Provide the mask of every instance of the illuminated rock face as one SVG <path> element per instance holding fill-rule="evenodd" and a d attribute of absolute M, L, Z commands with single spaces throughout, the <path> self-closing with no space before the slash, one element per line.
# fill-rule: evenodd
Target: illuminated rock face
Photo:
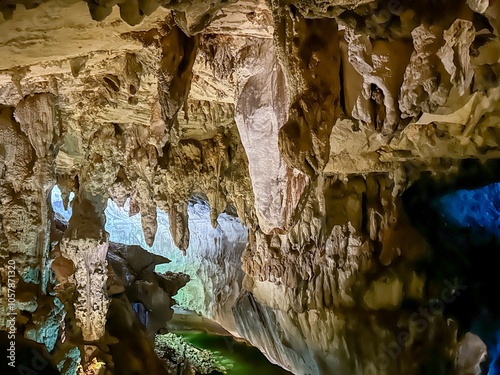
<path fill-rule="evenodd" d="M 436 243 L 432 237 L 422 238 L 404 208 L 403 194 L 426 174 L 442 180 L 463 175 L 463 159 L 492 160 L 499 156 L 500 3 L 496 1 L 393 1 L 358 0 L 122 1 L 23 1 L 0 6 L 0 162 L 0 246 L 2 286 L 7 279 L 6 259 L 16 260 L 20 305 L 29 337 L 37 337 L 41 306 L 53 306 L 56 295 L 66 312 L 58 342 L 69 342 L 75 346 L 58 348 L 63 355 L 84 342 L 89 348 L 80 354 L 84 366 L 93 361 L 91 352 L 111 370 L 118 351 L 135 352 L 123 332 L 136 332 L 145 354 L 130 356 L 129 369 L 147 373 L 163 367 L 154 360 L 146 371 L 147 358 L 156 358 L 133 308 L 143 317 L 146 310 L 110 286 L 116 279 L 108 263 L 109 239 L 138 244 L 166 256 L 156 244 L 168 244 L 169 259 L 194 279 L 178 297 L 181 303 L 215 320 L 262 350 L 270 359 L 297 374 L 351 373 L 356 374 L 421 374 L 429 368 L 442 368 L 444 373 L 477 374 L 483 346 L 447 320 L 452 303 L 441 298 L 442 291 L 461 291 L 446 284 L 461 279 L 457 270 L 441 277 L 420 266 L 430 259 L 436 262 Z M 57 183 L 65 205 L 74 192 L 73 215 L 67 225 L 50 209 L 49 192 Z M 436 300 L 445 304 L 421 321 L 411 313 L 432 307 Z M 131 214 L 134 230 L 115 232 L 125 213 Z M 5 328 L 5 307 L 1 309 L 1 328 Z M 498 178 L 497 171 L 488 176 L 490 182 Z M 153 287 L 142 283 L 144 295 Z M 137 243 L 129 236 L 140 233 Z M 40 306 L 26 302 L 36 298 Z"/>
<path fill-rule="evenodd" d="M 148 251 L 168 258 L 170 262 L 158 267 L 158 271 L 182 272 L 190 276 L 190 282 L 175 295 L 175 299 L 182 308 L 196 312 L 208 318 L 216 321 L 233 334 L 237 334 L 234 318 L 231 309 L 239 295 L 244 275 L 241 264 L 241 256 L 248 241 L 248 230 L 242 226 L 238 219 L 224 213 L 218 217 L 216 229 L 212 227 L 210 219 L 210 208 L 202 202 L 191 202 L 188 206 L 190 241 L 185 257 L 175 245 L 169 229 L 170 225 L 168 215 L 164 212 L 158 209 L 158 230 L 154 244 Z M 142 232 L 140 215 L 129 217 L 130 211 L 129 201 L 121 209 L 113 202 L 109 202 L 106 212 L 106 229 L 110 234 L 110 241 L 131 245 L 138 245 L 148 249 Z"/>

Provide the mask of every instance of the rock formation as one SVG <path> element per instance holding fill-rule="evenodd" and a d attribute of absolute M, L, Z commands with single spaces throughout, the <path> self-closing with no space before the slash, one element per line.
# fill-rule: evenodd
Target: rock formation
<path fill-rule="evenodd" d="M 140 216 L 145 244 L 152 247 L 158 236 L 159 209 L 167 213 L 173 244 L 190 259 L 201 259 L 199 272 L 207 284 L 204 294 L 213 298 L 204 308 L 207 315 L 261 350 L 273 362 L 296 374 L 424 374 L 478 374 L 485 359 L 484 344 L 478 336 L 464 331 L 444 307 L 462 293 L 459 273 L 451 279 L 432 277 L 423 265 L 438 250 L 415 227 L 402 196 L 425 177 L 440 181 L 459 181 L 470 159 L 485 162 L 499 158 L 500 1 L 494 0 L 398 0 L 230 0 L 108 0 L 13 0 L 0 2 L 0 216 L 1 300 L 9 297 L 9 259 L 15 263 L 18 333 L 51 349 L 57 346 L 51 362 L 69 374 L 80 362 L 80 373 L 168 373 L 168 366 L 157 358 L 150 339 L 170 318 L 171 297 L 187 280 L 185 276 L 157 275 L 152 270 L 159 259 L 136 247 L 112 244 L 105 230 L 107 200 Z M 239 262 L 240 241 L 221 237 L 227 243 L 203 248 L 208 235 L 193 236 L 189 223 L 193 199 L 210 207 L 210 222 L 215 231 L 220 215 L 237 217 L 248 230 L 248 242 Z M 51 208 L 49 194 L 57 183 L 66 206 L 73 192 L 72 215 L 67 225 Z M 0 307 L 0 329 L 7 330 L 8 306 Z M 484 182 L 500 179 L 495 171 Z M 220 268 L 226 256 L 232 267 Z"/>

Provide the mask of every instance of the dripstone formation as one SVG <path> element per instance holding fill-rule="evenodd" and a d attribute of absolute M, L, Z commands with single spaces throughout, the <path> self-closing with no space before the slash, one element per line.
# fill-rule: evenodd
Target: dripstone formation
<path fill-rule="evenodd" d="M 221 285 L 206 290 L 222 290 L 227 299 L 211 296 L 222 312 L 210 316 L 234 335 L 259 348 L 270 360 L 295 374 L 481 374 L 480 363 L 486 356 L 486 346 L 477 335 L 460 328 L 455 318 L 431 303 L 460 293 L 460 275 L 453 279 L 430 277 L 422 264 L 439 252 L 418 231 L 404 206 L 403 194 L 424 177 L 447 182 L 458 180 L 469 158 L 481 163 L 500 158 L 500 0 L 312 0 L 173 0 L 42 0 L 0 1 L 0 187 L 1 301 L 7 300 L 7 260 L 16 260 L 17 335 L 44 345 L 52 353 L 51 364 L 65 374 L 167 374 L 181 367 L 157 358 L 152 336 L 166 327 L 171 315 L 172 296 L 189 280 L 185 274 L 156 274 L 153 267 L 162 260 L 140 248 L 111 243 L 104 228 L 107 199 L 122 207 L 129 198 L 131 215 L 140 213 L 145 240 L 152 246 L 157 232 L 157 208 L 169 214 L 170 232 L 179 251 L 187 252 L 190 241 L 188 205 L 192 198 L 208 203 L 213 228 L 221 212 L 237 217 L 248 230 L 248 242 L 232 282 L 220 276 Z M 57 183 L 66 205 L 74 192 L 71 219 L 66 223 L 51 209 L 50 192 Z M 229 247 L 220 245 L 220 253 L 205 262 L 223 264 Z M 7 306 L 0 304 L 0 329 L 6 330 Z M 490 182 L 500 177 L 492 172 Z"/>

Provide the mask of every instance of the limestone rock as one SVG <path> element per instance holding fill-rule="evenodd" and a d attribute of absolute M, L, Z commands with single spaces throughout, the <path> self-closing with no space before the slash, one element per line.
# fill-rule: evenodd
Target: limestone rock
<path fill-rule="evenodd" d="M 79 357 L 83 372 L 168 373 L 168 366 L 157 358 L 150 338 L 170 317 L 175 292 L 184 303 L 260 348 L 270 360 L 299 374 L 422 374 L 427 357 L 462 373 L 477 373 L 485 348 L 474 336 L 458 337 L 454 319 L 437 312 L 426 317 L 427 331 L 421 333 L 407 306 L 425 307 L 437 298 L 434 284 L 418 266 L 431 250 L 405 212 L 402 195 L 425 174 L 441 180 L 459 175 L 466 159 L 488 160 L 499 158 L 500 2 L 479 0 L 457 1 L 302 0 L 176 1 L 153 0 L 51 1 L 15 0 L 0 4 L 0 214 L 1 298 L 8 294 L 6 260 L 15 260 L 23 313 L 18 325 L 33 339 L 47 341 L 39 327 L 56 324 L 45 309 L 57 297 L 64 307 L 65 317 L 55 344 L 57 363 L 68 370 Z M 133 217 L 139 213 L 144 249 L 170 238 L 169 246 L 197 270 L 194 279 L 204 296 L 183 296 L 181 287 L 188 281 L 184 275 L 154 273 L 155 264 L 166 261 L 139 248 L 110 243 L 105 228 L 105 207 L 116 204 Z M 51 211 L 48 194 L 57 182 L 66 207 L 73 192 L 72 216 L 68 223 Z M 387 361 L 383 347 L 391 346 L 398 354 Z M 4 329 L 6 307 L 1 307 L 0 320 Z M 402 329 L 407 334 L 403 344 L 397 341 Z M 163 230 L 164 221 L 170 225 L 168 237 Z"/>
<path fill-rule="evenodd" d="M 21 129 L 28 137 L 36 153 L 37 157 L 42 158 L 48 153 L 53 142 L 58 129 L 57 119 L 57 112 L 55 106 L 55 96 L 48 94 L 41 94 L 33 97 L 28 97 L 21 101 L 16 108 L 14 115 L 20 124 Z"/>
<path fill-rule="evenodd" d="M 241 87 L 237 95 L 235 120 L 249 161 L 249 172 L 255 197 L 255 208 L 261 229 L 266 233 L 287 231 L 293 224 L 297 209 L 308 184 L 308 177 L 296 169 L 288 166 L 280 154 L 278 146 L 278 135 L 280 130 L 285 124 L 288 116 L 285 107 L 280 104 L 287 102 L 285 94 L 285 78 L 276 58 L 271 40 L 266 40 L 261 44 L 249 47 L 242 52 L 242 56 L 238 70 L 241 77 L 237 82 Z M 255 59 L 262 61 L 258 66 L 253 66 Z"/>

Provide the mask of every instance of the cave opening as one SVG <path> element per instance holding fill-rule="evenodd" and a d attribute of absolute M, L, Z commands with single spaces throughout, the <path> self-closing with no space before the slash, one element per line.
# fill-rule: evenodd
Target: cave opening
<path fill-rule="evenodd" d="M 168 259 L 169 263 L 162 263 L 155 266 L 154 271 L 159 274 L 180 273 L 189 275 L 189 280 L 186 285 L 179 289 L 174 297 L 176 305 L 171 306 L 175 312 L 172 317 L 158 333 L 155 340 L 156 351 L 160 357 L 169 358 L 172 348 L 191 352 L 190 357 L 200 374 L 253 374 L 255 369 L 259 368 L 263 374 L 286 374 L 287 372 L 270 363 L 257 348 L 235 340 L 236 330 L 231 312 L 231 308 L 240 293 L 244 276 L 241 265 L 241 257 L 248 240 L 248 231 L 236 216 L 226 212 L 219 214 L 216 227 L 212 227 L 209 205 L 202 198 L 191 199 L 188 205 L 190 243 L 185 255 L 175 244 L 170 229 L 169 215 L 164 211 L 157 207 L 157 230 L 153 244 L 149 246 L 146 241 L 141 220 L 141 212 L 131 212 L 131 200 L 129 197 L 121 207 L 111 199 L 108 199 L 105 211 L 106 220 L 105 229 L 109 236 L 108 240 L 112 243 L 113 254 L 108 256 L 108 262 L 114 266 L 116 249 L 130 252 L 135 249 L 126 246 L 138 246 L 149 253 Z M 51 202 L 55 223 L 63 232 L 72 216 L 72 203 L 75 196 L 73 192 L 65 196 L 56 184 L 51 192 Z M 154 312 L 148 310 L 147 304 L 133 298 L 130 302 L 136 316 L 144 327 L 150 327 L 154 318 Z M 112 321 L 119 319 L 120 312 L 111 307 L 108 319 L 111 332 L 121 336 L 120 328 L 115 328 Z M 205 354 L 210 356 L 209 364 L 198 362 Z M 132 254 L 129 259 L 135 259 Z"/>
<path fill-rule="evenodd" d="M 212 299 L 228 299 L 227 295 L 221 296 L 223 291 L 218 289 L 210 290 L 207 284 L 207 279 L 215 273 L 228 272 L 234 279 L 235 286 L 241 285 L 242 274 L 240 257 L 246 245 L 248 237 L 248 231 L 240 222 L 238 218 L 225 213 L 219 215 L 216 228 L 212 227 L 210 220 L 210 208 L 207 203 L 199 199 L 190 201 L 188 206 L 190 237 L 190 244 L 185 256 L 175 245 L 170 230 L 169 215 L 158 207 L 156 211 L 158 227 L 153 245 L 149 246 L 146 242 L 141 221 L 141 212 L 135 213 L 131 212 L 131 201 L 129 197 L 121 207 L 111 199 L 108 199 L 105 211 L 106 220 L 105 229 L 109 235 L 109 241 L 126 245 L 137 245 L 151 253 L 168 258 L 170 262 L 156 265 L 155 272 L 182 272 L 188 274 L 190 278 L 189 283 L 179 291 L 176 297 L 179 307 L 188 310 L 207 316 L 211 316 L 211 312 L 215 307 Z M 51 192 L 51 202 L 56 221 L 69 222 L 72 214 L 71 204 L 75 195 L 72 191 L 66 198 L 56 184 Z M 203 269 L 203 263 L 211 262 L 211 268 Z"/>

